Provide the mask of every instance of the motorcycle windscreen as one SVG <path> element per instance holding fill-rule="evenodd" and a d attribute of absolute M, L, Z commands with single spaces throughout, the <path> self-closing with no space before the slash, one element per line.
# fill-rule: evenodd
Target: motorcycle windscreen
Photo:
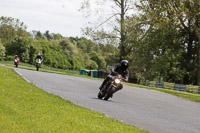
<path fill-rule="evenodd" d="M 36 59 L 36 63 L 41 63 L 41 60 L 40 59 Z"/>

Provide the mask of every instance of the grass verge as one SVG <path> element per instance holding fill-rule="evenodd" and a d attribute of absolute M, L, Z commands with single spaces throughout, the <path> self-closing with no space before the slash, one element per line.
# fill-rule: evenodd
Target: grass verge
<path fill-rule="evenodd" d="M 117 121 L 115 119 L 109 118 L 102 114 L 74 105 L 69 101 L 67 101 L 57 96 L 55 96 L 44 91 L 27 82 L 21 77 L 15 73 L 13 69 L 8 68 L 0 66 L 0 127 L 1 133 L 17 132 L 21 133 L 28 132 L 54 132 L 87 133 L 99 133 L 114 132 L 119 133 L 123 132 L 132 133 L 143 133 L 147 132 Z"/>
<path fill-rule="evenodd" d="M 133 84 L 129 83 L 127 83 L 125 84 L 131 86 L 135 87 L 144 88 L 158 91 L 162 92 L 176 96 L 184 98 L 192 101 L 199 102 L 200 102 L 200 94 L 195 94 L 186 92 L 178 91 L 170 89 L 166 89 L 160 88 L 150 87 L 142 85 Z"/>
<path fill-rule="evenodd" d="M 43 65 L 42 65 L 40 69 L 39 70 L 39 71 L 48 72 L 62 74 L 70 75 L 74 76 L 85 77 L 90 77 L 86 75 L 81 75 L 80 76 L 79 71 L 71 70 L 66 70 L 54 68 Z M 25 63 L 20 62 L 19 66 L 18 67 L 23 69 L 36 70 L 36 67 L 33 65 Z M 13 61 L 0 61 L 0 65 L 1 64 L 7 65 L 5 66 L 15 67 L 13 63 Z"/>

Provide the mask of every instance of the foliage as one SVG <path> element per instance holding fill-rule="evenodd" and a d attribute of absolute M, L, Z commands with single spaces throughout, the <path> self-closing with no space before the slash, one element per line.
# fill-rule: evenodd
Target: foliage
<path fill-rule="evenodd" d="M 29 60 L 29 54 L 30 46 L 32 43 L 32 39 L 27 37 L 16 37 L 7 45 L 6 49 L 7 53 L 7 55 L 17 55 L 19 56 L 21 61 L 28 62 Z"/>
<path fill-rule="evenodd" d="M 21 23 L 19 19 L 15 19 L 10 17 L 3 17 L 3 15 L 0 19 L 0 38 L 5 47 L 6 51 L 5 52 L 6 56 L 13 56 L 16 54 L 20 56 L 21 61 L 28 62 L 29 60 L 29 46 L 32 44 L 33 40 L 30 36 L 30 34 L 26 31 L 26 27 L 22 21 Z"/>
<path fill-rule="evenodd" d="M 71 43 L 68 39 L 63 39 L 65 40 L 60 41 L 60 45 L 61 45 L 64 52 L 68 57 L 72 57 L 72 58 L 77 56 L 78 55 L 78 51 L 75 45 Z"/>
<path fill-rule="evenodd" d="M 99 54 L 98 54 L 94 51 L 93 50 L 90 54 L 91 60 L 95 61 L 98 65 L 98 69 L 105 69 L 106 65 L 105 59 Z"/>
<path fill-rule="evenodd" d="M 95 5 L 92 4 L 91 0 L 84 0 L 82 3 L 81 7 L 81 11 L 86 11 L 89 17 L 93 12 L 91 12 L 92 8 L 96 7 L 95 9 L 100 15 L 100 11 L 103 15 L 101 15 L 99 20 L 98 21 L 98 22 L 92 24 L 91 26 L 87 27 L 83 30 L 85 35 L 90 37 L 91 39 L 95 41 L 106 42 L 106 44 L 109 44 L 110 42 L 114 43 L 117 42 L 117 44 L 119 47 L 120 52 L 119 53 L 120 60 L 124 58 L 128 54 L 126 50 L 127 45 L 126 40 L 126 34 L 125 21 L 126 17 L 128 17 L 129 12 L 133 11 L 134 7 L 134 1 L 130 0 L 95 0 Z M 109 25 L 109 28 L 112 30 L 108 31 L 104 30 L 104 27 L 106 27 L 106 26 L 102 26 L 106 23 L 110 23 L 108 22 L 113 23 Z M 105 4 L 107 9 L 104 14 L 103 12 L 103 8 Z"/>
<path fill-rule="evenodd" d="M 5 57 L 13 56 L 17 53 L 24 62 L 34 63 L 34 57 L 40 52 L 44 57 L 44 64 L 58 68 L 67 69 L 72 69 L 77 70 L 81 68 L 92 69 L 106 69 L 107 65 L 112 65 L 116 63 L 121 59 L 125 59 L 129 60 L 130 78 L 136 78 L 138 82 L 143 82 L 148 79 L 153 80 L 165 81 L 186 84 L 200 84 L 200 23 L 199 18 L 200 6 L 200 2 L 195 0 L 186 1 L 184 0 L 175 1 L 157 0 L 141 0 L 137 2 L 136 6 L 138 10 L 136 14 L 132 13 L 128 14 L 126 11 L 133 9 L 132 1 L 115 1 L 111 0 L 108 2 L 114 2 L 113 6 L 111 6 L 111 9 L 121 9 L 120 11 L 114 10 L 112 17 L 121 15 L 114 20 L 113 29 L 107 31 L 102 28 L 100 29 L 97 25 L 93 25 L 85 30 L 86 34 L 92 33 L 93 41 L 83 37 L 64 37 L 59 34 L 51 33 L 47 30 L 44 34 L 37 30 L 30 33 L 26 31 L 26 26 L 17 19 L 6 17 L 1 17 L 0 22 L 0 36 L 1 42 L 5 48 Z M 102 5 L 105 1 L 98 0 L 98 5 Z M 89 5 L 89 0 L 86 0 L 84 4 Z M 131 3 L 129 7 L 129 2 Z"/>
<path fill-rule="evenodd" d="M 24 62 L 28 62 L 34 65 L 35 61 L 36 54 L 41 54 L 44 59 L 43 63 L 46 65 L 51 66 L 56 68 L 67 69 L 79 70 L 80 68 L 95 69 L 105 69 L 106 65 L 105 59 L 107 56 L 103 50 L 102 52 L 100 45 L 97 44 L 85 38 L 71 37 L 70 38 L 64 37 L 60 34 L 51 33 L 47 30 L 44 34 L 39 31 L 34 31 L 30 32 L 30 33 L 26 31 L 26 27 L 23 22 L 18 19 L 14 19 L 9 17 L 0 17 L 0 33 L 1 45 L 1 50 L 2 56 L 6 56 L 9 61 L 16 54 L 20 56 L 20 61 Z M 93 50 L 99 54 L 91 54 Z M 108 55 L 112 55 L 113 52 L 110 50 Z M 114 46 L 109 48 L 115 49 Z M 5 51 L 4 49 L 5 46 Z"/>
<path fill-rule="evenodd" d="M 178 1 L 152 0 L 150 1 L 146 0 L 142 0 L 135 6 L 140 10 L 140 14 L 134 15 L 126 19 L 127 39 L 127 48 L 130 52 L 131 55 L 126 57 L 132 59 L 135 66 L 134 73 L 139 76 L 151 80 L 161 80 L 179 83 L 190 84 L 197 84 L 198 71 L 200 70 L 199 59 L 199 46 L 198 29 L 199 21 L 197 21 L 199 8 L 197 8 L 200 4 L 198 1 L 186 1 L 182 0 Z"/>
<path fill-rule="evenodd" d="M 5 55 L 5 48 L 3 44 L 2 44 L 0 40 L 0 61 L 4 59 Z"/>
<path fill-rule="evenodd" d="M 57 68 L 67 69 L 71 68 L 71 64 L 69 63 L 68 58 L 63 52 L 60 45 L 54 42 L 50 42 L 47 40 L 41 40 L 36 42 L 39 43 L 42 48 L 42 53 L 41 53 L 44 59 L 44 62 L 43 63 L 50 66 Z"/>
<path fill-rule="evenodd" d="M 25 36 L 29 33 L 27 32 L 26 31 L 26 27 L 22 21 L 21 23 L 19 19 L 15 19 L 10 17 L 6 17 L 2 16 L 1 18 L 0 16 L 0 38 L 2 39 L 3 43 L 9 41 L 10 41 L 16 37 Z"/>

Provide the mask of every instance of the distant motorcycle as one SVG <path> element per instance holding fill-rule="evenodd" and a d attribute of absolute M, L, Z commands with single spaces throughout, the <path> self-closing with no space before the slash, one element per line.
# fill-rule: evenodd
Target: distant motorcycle
<path fill-rule="evenodd" d="M 42 60 L 40 59 L 36 59 L 36 70 L 39 71 L 39 69 L 41 66 Z"/>
<path fill-rule="evenodd" d="M 108 81 L 99 92 L 98 94 L 98 98 L 100 99 L 104 98 L 104 100 L 109 100 L 107 99 L 112 98 L 113 94 L 117 91 L 118 86 L 121 85 L 122 77 L 121 75 L 116 75 L 118 76 L 112 76 L 112 80 Z"/>
<path fill-rule="evenodd" d="M 17 68 L 19 64 L 19 59 L 17 58 L 14 59 L 14 64 L 16 67 Z"/>

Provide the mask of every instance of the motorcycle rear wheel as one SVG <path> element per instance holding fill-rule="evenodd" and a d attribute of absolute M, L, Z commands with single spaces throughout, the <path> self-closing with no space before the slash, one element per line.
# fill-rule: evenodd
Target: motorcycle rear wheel
<path fill-rule="evenodd" d="M 115 88 L 113 86 L 109 91 L 108 93 L 107 91 L 106 97 L 105 95 L 104 100 L 108 100 L 113 94 L 115 92 Z"/>
<path fill-rule="evenodd" d="M 102 99 L 104 97 L 101 93 L 101 91 L 99 91 L 98 96 L 99 99 Z"/>

